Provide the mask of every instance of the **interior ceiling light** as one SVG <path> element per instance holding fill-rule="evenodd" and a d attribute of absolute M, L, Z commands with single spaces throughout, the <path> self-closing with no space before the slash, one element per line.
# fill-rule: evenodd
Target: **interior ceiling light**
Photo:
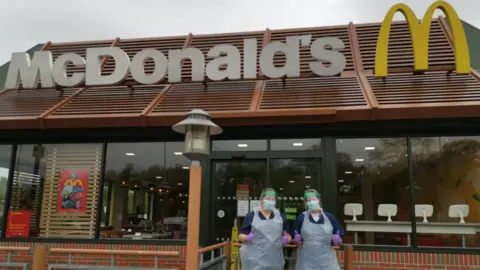
<path fill-rule="evenodd" d="M 249 146 L 246 144 L 238 144 L 238 147 L 243 148 L 245 148 Z"/>
<path fill-rule="evenodd" d="M 161 176 L 156 176 L 156 179 L 161 179 L 163 177 Z"/>
<path fill-rule="evenodd" d="M 311 176 L 305 176 L 306 179 L 311 179 Z"/>
<path fill-rule="evenodd" d="M 343 183 L 345 181 L 343 180 L 338 180 L 339 183 Z"/>
<path fill-rule="evenodd" d="M 299 142 L 295 142 L 294 141 L 293 146 L 298 147 L 303 146 L 303 143 Z"/>
<path fill-rule="evenodd" d="M 360 159 L 355 159 L 355 162 L 362 162 L 365 160 L 363 159 L 358 158 Z"/>
<path fill-rule="evenodd" d="M 125 155 L 130 156 L 135 156 L 135 153 L 125 153 Z"/>
<path fill-rule="evenodd" d="M 182 152 L 174 152 L 175 155 L 182 155 Z"/>
<path fill-rule="evenodd" d="M 184 168 L 182 169 L 188 170 L 190 168 L 186 166 L 185 166 L 181 168 Z"/>
<path fill-rule="evenodd" d="M 365 150 L 369 151 L 370 150 L 375 150 L 375 147 L 371 146 L 367 146 L 366 148 L 365 146 Z"/>
<path fill-rule="evenodd" d="M 352 171 L 345 171 L 345 174 L 352 174 Z"/>

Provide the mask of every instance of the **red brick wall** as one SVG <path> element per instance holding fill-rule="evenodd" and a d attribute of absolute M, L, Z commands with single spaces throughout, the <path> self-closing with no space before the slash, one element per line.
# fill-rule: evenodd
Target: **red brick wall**
<path fill-rule="evenodd" d="M 469 268 L 480 268 L 480 254 L 476 255 L 446 254 L 414 253 L 396 252 L 377 252 L 355 251 L 355 269 L 395 270 L 398 269 L 445 269 L 470 270 Z M 0 246 L 27 246 L 32 247 L 31 252 L 14 252 L 12 257 L 14 262 L 23 262 L 32 263 L 33 248 L 36 245 L 43 245 L 48 248 L 89 249 L 105 249 L 138 250 L 175 251 L 180 251 L 180 257 L 159 258 L 159 267 L 161 267 L 185 270 L 185 246 L 143 245 L 121 244 L 77 244 L 55 243 L 10 243 L 4 242 Z M 134 266 L 153 267 L 154 263 L 153 257 L 149 256 L 115 256 L 115 262 L 117 266 Z M 73 256 L 73 264 L 101 265 L 110 265 L 110 256 L 100 254 L 96 255 L 87 254 Z M 50 253 L 47 254 L 47 262 L 50 264 L 61 264 L 68 263 L 68 254 Z M 7 252 L 0 252 L 0 261 L 5 262 L 7 259 Z M 343 263 L 344 257 L 342 251 L 338 251 L 338 259 Z"/>
<path fill-rule="evenodd" d="M 414 253 L 398 252 L 377 252 L 355 251 L 355 269 L 367 270 L 381 270 L 386 269 L 391 270 L 418 269 L 446 269 L 469 270 L 472 268 L 477 268 L 480 270 L 480 254 L 473 255 L 451 254 Z M 338 258 L 343 264 L 344 257 L 342 252 L 338 252 Z"/>
<path fill-rule="evenodd" d="M 169 251 L 180 251 L 180 257 L 166 257 L 158 259 L 158 266 L 166 268 L 180 269 L 185 270 L 185 246 L 144 245 L 120 244 L 78 244 L 56 243 L 10 243 L 5 242 L 0 244 L 2 246 L 27 246 L 32 247 L 31 252 L 12 252 L 12 261 L 17 262 L 31 263 L 33 258 L 33 247 L 37 245 L 42 245 L 48 248 L 89 249 L 108 249 L 131 250 Z M 129 266 L 154 267 L 154 258 L 151 256 L 125 256 L 115 255 L 115 262 L 116 266 Z M 81 254 L 73 256 L 72 264 L 103 265 L 110 265 L 110 255 L 94 254 Z M 68 263 L 68 254 L 58 253 L 47 253 L 47 264 L 64 264 Z M 0 252 L 0 262 L 7 262 L 7 252 Z"/>

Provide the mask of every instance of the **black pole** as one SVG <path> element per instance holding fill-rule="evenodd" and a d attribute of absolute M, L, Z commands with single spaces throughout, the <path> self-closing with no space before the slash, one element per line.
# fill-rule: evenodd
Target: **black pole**
<path fill-rule="evenodd" d="M 417 247 L 416 221 L 415 210 L 415 198 L 414 181 L 413 164 L 412 145 L 411 140 L 413 139 L 409 136 L 408 138 L 407 136 L 407 154 L 408 166 L 409 178 L 410 206 L 410 214 L 412 230 L 411 239 L 411 246 L 415 248 Z"/>
<path fill-rule="evenodd" d="M 4 207 L 2 225 L 1 223 L 2 229 L 1 234 L 2 238 L 6 236 L 6 230 L 8 214 L 10 207 L 11 198 L 13 186 L 13 181 L 15 170 L 16 165 L 15 162 L 17 154 L 17 144 L 13 144 L 11 148 L 11 154 L 9 164 L 9 170 L 6 190 Z"/>
<path fill-rule="evenodd" d="M 100 237 L 101 213 L 102 214 L 103 199 L 105 175 L 106 158 L 107 154 L 107 144 L 105 141 L 102 145 L 102 153 L 101 164 L 100 179 L 99 196 L 97 206 L 97 211 L 95 229 L 95 239 L 99 239 Z"/>

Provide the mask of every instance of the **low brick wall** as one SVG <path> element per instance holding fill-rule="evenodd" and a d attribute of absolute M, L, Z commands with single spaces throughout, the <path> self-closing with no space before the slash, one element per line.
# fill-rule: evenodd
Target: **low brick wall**
<path fill-rule="evenodd" d="M 31 252 L 12 252 L 12 262 L 31 263 L 33 258 L 33 247 L 40 245 L 44 246 L 48 249 L 53 248 L 80 249 L 136 250 L 163 251 L 180 251 L 180 257 L 159 257 L 158 262 L 159 267 L 185 270 L 185 255 L 186 251 L 185 246 L 163 245 L 150 245 L 118 244 L 81 244 L 59 243 L 17 243 L 3 242 L 0 246 L 25 246 L 32 247 Z M 145 256 L 115 255 L 115 262 L 116 266 L 121 266 L 154 267 L 154 257 L 150 256 Z M 100 254 L 79 254 L 73 256 L 72 264 L 93 265 L 110 265 L 110 255 Z M 68 254 L 62 253 L 55 253 L 47 252 L 47 264 L 64 264 L 68 263 Z M 0 261 L 4 262 L 7 261 L 7 252 L 0 252 Z"/>
<path fill-rule="evenodd" d="M 473 255 L 453 254 L 414 253 L 400 252 L 381 252 L 359 251 L 355 251 L 355 269 L 366 270 L 384 270 L 425 269 L 447 269 L 468 270 L 477 268 L 480 270 L 480 254 Z M 344 259 L 343 252 L 339 251 L 337 255 L 342 264 Z"/>
<path fill-rule="evenodd" d="M 395 270 L 412 269 L 445 269 L 468 270 L 477 268 L 480 270 L 480 254 L 473 255 L 451 254 L 414 253 L 400 252 L 381 252 L 355 251 L 355 269 Z M 185 270 L 185 254 L 186 250 L 185 246 L 173 245 L 145 245 L 123 244 L 80 244 L 58 243 L 17 243 L 3 242 L 0 246 L 27 246 L 32 247 L 31 252 L 14 252 L 12 257 L 14 262 L 22 262 L 31 263 L 33 257 L 33 247 L 37 245 L 43 245 L 48 249 L 52 248 L 83 249 L 107 249 L 130 250 L 171 251 L 180 251 L 180 257 L 171 257 L 159 258 L 159 267 L 178 269 Z M 117 266 L 130 266 L 153 267 L 154 261 L 153 256 L 129 256 L 115 255 L 115 262 Z M 73 256 L 73 264 L 100 265 L 110 265 L 110 255 L 97 254 L 82 254 Z M 48 252 L 46 261 L 50 264 L 61 264 L 68 263 L 68 255 Z M 0 261 L 7 261 L 7 252 L 0 252 Z M 337 255 L 342 264 L 344 257 L 343 251 L 338 251 Z"/>

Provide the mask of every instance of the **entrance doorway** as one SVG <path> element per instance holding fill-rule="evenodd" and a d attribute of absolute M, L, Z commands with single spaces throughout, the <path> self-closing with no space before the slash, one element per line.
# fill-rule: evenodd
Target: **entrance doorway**
<path fill-rule="evenodd" d="M 235 219 L 237 219 L 237 224 L 239 228 L 244 219 L 237 216 L 237 195 L 242 197 L 239 199 L 252 200 L 258 200 L 258 197 L 265 185 L 267 174 L 266 160 L 245 161 L 247 160 L 237 161 L 228 160 L 230 161 L 214 161 L 212 164 L 212 174 L 213 172 L 211 209 L 213 210 L 211 216 L 212 231 L 211 234 L 214 242 L 220 242 L 230 240 Z M 238 187 L 242 191 L 236 191 Z"/>
<path fill-rule="evenodd" d="M 232 228 L 236 219 L 238 228 L 242 225 L 244 214 L 257 204 L 262 190 L 266 187 L 273 187 L 277 192 L 278 196 L 277 207 L 287 218 L 292 227 L 297 216 L 304 211 L 303 195 L 305 190 L 311 188 L 321 192 L 321 158 L 292 158 L 276 157 L 272 158 L 253 160 L 216 160 L 212 162 L 212 179 L 210 207 L 211 242 L 215 243 L 230 240 L 232 236 Z"/>

